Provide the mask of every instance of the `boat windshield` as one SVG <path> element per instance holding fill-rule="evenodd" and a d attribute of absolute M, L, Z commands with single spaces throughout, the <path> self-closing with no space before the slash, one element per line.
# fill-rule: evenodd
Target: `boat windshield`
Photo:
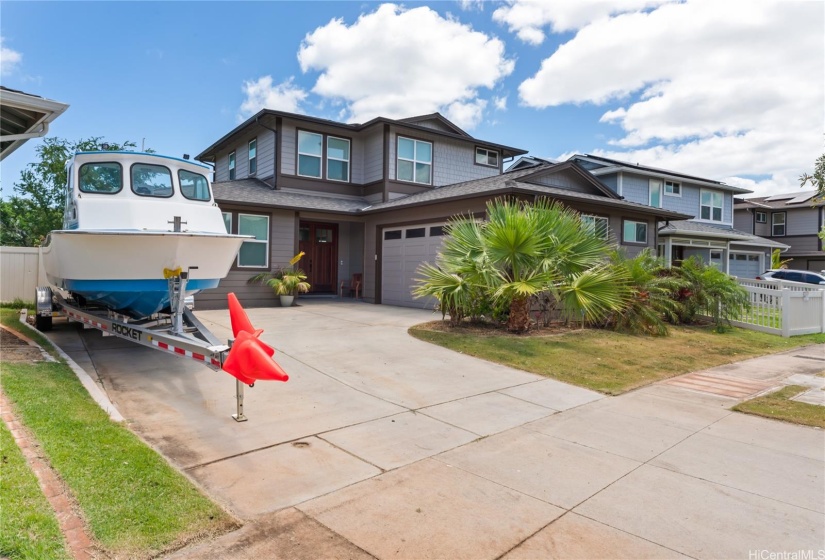
<path fill-rule="evenodd" d="M 166 166 L 140 163 L 136 163 L 131 166 L 132 190 L 140 196 L 158 197 L 167 198 L 173 196 L 172 177 L 171 172 Z"/>
<path fill-rule="evenodd" d="M 80 168 L 79 173 L 79 191 L 87 193 L 114 194 L 120 192 L 122 188 L 122 168 L 120 164 L 115 162 L 96 162 L 83 164 Z"/>
<path fill-rule="evenodd" d="M 202 175 L 182 169 L 178 171 L 181 192 L 185 198 L 193 200 L 206 201 L 210 200 L 210 195 L 207 178 Z"/>

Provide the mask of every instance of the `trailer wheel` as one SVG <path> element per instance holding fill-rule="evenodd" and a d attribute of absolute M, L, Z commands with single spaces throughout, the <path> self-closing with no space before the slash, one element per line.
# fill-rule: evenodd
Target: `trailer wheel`
<path fill-rule="evenodd" d="M 39 331 L 44 332 L 51 330 L 52 328 L 53 320 L 52 322 L 53 316 L 47 316 L 35 315 L 35 326 Z"/>

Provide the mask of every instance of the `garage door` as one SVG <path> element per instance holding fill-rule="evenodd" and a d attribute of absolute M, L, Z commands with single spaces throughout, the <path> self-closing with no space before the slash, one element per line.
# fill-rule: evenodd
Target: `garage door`
<path fill-rule="evenodd" d="M 433 298 L 424 299 L 413 299 L 411 291 L 415 281 L 417 268 L 423 262 L 434 263 L 442 242 L 443 236 L 442 224 L 429 224 L 385 229 L 383 233 L 382 266 L 382 304 L 422 308 L 433 308 L 436 302 Z"/>
<path fill-rule="evenodd" d="M 729 259 L 729 274 L 741 278 L 754 278 L 764 271 L 760 266 L 760 255 L 740 253 L 731 252 Z"/>
<path fill-rule="evenodd" d="M 825 260 L 808 260 L 808 271 L 819 272 L 825 270 Z"/>

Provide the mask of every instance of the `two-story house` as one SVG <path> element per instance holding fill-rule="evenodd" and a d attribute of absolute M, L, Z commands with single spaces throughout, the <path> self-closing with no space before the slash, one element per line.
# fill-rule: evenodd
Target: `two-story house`
<path fill-rule="evenodd" d="M 789 249 L 783 253 L 782 258 L 792 260 L 787 264 L 791 268 L 814 271 L 825 271 L 825 243 L 817 236 L 825 223 L 825 200 L 816 198 L 816 191 L 810 190 L 768 196 L 734 200 L 734 225 L 736 229 L 789 245 Z"/>
<path fill-rule="evenodd" d="M 421 262 L 433 261 L 441 244 L 444 223 L 457 214 L 484 216 L 487 201 L 505 195 L 527 200 L 546 197 L 560 201 L 584 214 L 594 233 L 624 245 L 633 252 L 660 244 L 657 223 L 691 217 L 680 212 L 624 199 L 574 160 L 560 163 L 537 160 L 504 173 L 503 164 L 526 151 L 475 138 L 437 113 L 406 119 L 377 118 L 362 124 L 348 124 L 273 110 L 262 110 L 199 154 L 196 159 L 215 164 L 214 196 L 222 210 L 228 231 L 255 236 L 244 243 L 231 272 L 218 289 L 197 296 L 199 307 L 223 307 L 226 292 L 235 291 L 245 305 L 275 305 L 269 288 L 247 284 L 250 276 L 285 265 L 299 250 L 307 253 L 299 265 L 307 274 L 314 294 L 336 294 L 341 284 L 360 274 L 364 299 L 372 302 L 421 307 L 426 304 L 410 296 L 416 270 Z"/>
<path fill-rule="evenodd" d="M 624 199 L 653 207 L 689 215 L 690 219 L 665 220 L 657 225 L 658 239 L 657 253 L 671 265 L 698 254 L 703 261 L 716 264 L 721 270 L 738 277 L 752 278 L 770 267 L 770 253 L 774 248 L 787 249 L 787 245 L 774 239 L 766 239 L 753 232 L 734 227 L 734 195 L 753 192 L 713 180 L 597 156 L 576 154 L 569 159 L 587 169 L 603 183 Z"/>

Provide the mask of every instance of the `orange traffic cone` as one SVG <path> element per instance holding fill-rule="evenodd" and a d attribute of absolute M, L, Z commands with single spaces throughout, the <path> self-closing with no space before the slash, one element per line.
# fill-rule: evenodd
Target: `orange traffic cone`
<path fill-rule="evenodd" d="M 264 331 L 261 329 L 254 329 L 245 311 L 234 293 L 228 293 L 228 300 L 231 323 L 234 337 L 238 337 L 239 332 L 244 331 L 249 333 L 257 337 Z"/>
<path fill-rule="evenodd" d="M 246 384 L 252 384 L 256 380 L 271 380 L 286 381 L 290 378 L 277 363 L 271 359 L 274 350 L 254 336 L 245 331 L 241 331 L 234 343 L 224 364 L 223 369 Z"/>

